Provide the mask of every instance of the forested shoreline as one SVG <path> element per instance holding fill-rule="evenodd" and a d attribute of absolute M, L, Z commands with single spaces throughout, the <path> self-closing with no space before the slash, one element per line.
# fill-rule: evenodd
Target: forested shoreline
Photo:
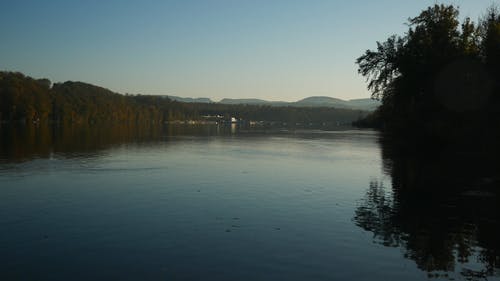
<path fill-rule="evenodd" d="M 372 93 L 372 98 L 380 100 L 382 104 L 375 112 L 366 118 L 355 124 L 362 127 L 375 127 L 398 135 L 413 134 L 451 138 L 457 137 L 485 129 L 497 132 L 500 125 L 500 11 L 494 7 L 489 8 L 479 21 L 474 23 L 469 17 L 461 21 L 459 17 L 459 9 L 451 5 L 436 5 L 422 11 L 419 15 L 408 20 L 408 31 L 402 35 L 393 35 L 383 42 L 377 42 L 376 50 L 368 50 L 356 60 L 359 67 L 359 73 L 367 78 L 368 88 Z"/>
<path fill-rule="evenodd" d="M 365 111 L 324 107 L 300 107 L 256 105 L 235 105 L 211 103 L 189 103 L 174 101 L 164 96 L 144 95 L 124 95 L 116 93 L 104 88 L 81 82 L 52 83 L 47 79 L 35 79 L 18 72 L 0 72 L 0 121 L 4 123 L 62 123 L 85 124 L 120 123 L 149 123 L 154 124 L 181 121 L 197 121 L 210 119 L 210 116 L 217 116 L 218 120 L 229 120 L 233 117 L 246 122 L 253 120 L 258 121 L 298 123 L 316 123 L 349 124 L 354 120 L 366 115 Z"/>

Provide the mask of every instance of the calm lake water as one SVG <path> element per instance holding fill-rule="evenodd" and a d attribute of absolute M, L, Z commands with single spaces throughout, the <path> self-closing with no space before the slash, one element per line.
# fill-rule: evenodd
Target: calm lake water
<path fill-rule="evenodd" d="M 497 193 L 498 179 L 495 173 L 483 167 L 477 173 L 462 162 L 468 154 L 454 159 L 434 152 L 435 159 L 392 143 L 373 131 L 255 130 L 220 127 L 187 127 L 147 128 L 4 128 L 0 130 L 0 280 L 428 280 L 500 280 L 500 255 L 499 206 Z"/>

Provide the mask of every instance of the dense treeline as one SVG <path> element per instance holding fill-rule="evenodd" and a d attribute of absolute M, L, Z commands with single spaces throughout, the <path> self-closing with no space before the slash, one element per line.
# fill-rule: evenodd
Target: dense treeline
<path fill-rule="evenodd" d="M 384 170 L 391 178 L 390 196 L 382 182 L 372 181 L 365 198 L 356 211 L 354 220 L 358 226 L 373 233 L 376 241 L 384 245 L 402 247 L 405 257 L 415 261 L 419 268 L 429 272 L 430 277 L 455 278 L 447 272 L 460 273 L 465 280 L 487 280 L 489 276 L 497 276 L 500 265 L 499 228 L 499 198 L 500 168 L 498 164 L 500 129 L 500 12 L 493 7 L 476 23 L 467 18 L 460 22 L 458 9 L 453 6 L 434 5 L 408 21 L 408 31 L 402 36 L 392 36 L 382 43 L 377 42 L 377 49 L 367 51 L 357 59 L 360 73 L 368 79 L 368 87 L 373 93 L 372 97 L 382 101 L 382 105 L 371 115 L 357 122 L 358 126 L 377 127 L 383 129 L 380 140 Z M 476 265 L 469 270 L 470 261 Z"/>
<path fill-rule="evenodd" d="M 57 83 L 51 86 L 51 82 L 46 79 L 33 79 L 20 73 L 6 72 L 0 72 L 0 119 L 4 122 L 41 122 L 86 123 L 90 124 L 104 122 L 159 122 L 163 120 L 184 119 L 193 113 L 183 104 L 160 97 L 150 96 L 128 96 L 115 93 L 103 88 L 80 82 L 71 82 Z"/>
<path fill-rule="evenodd" d="M 498 128 L 500 124 L 500 12 L 496 9 L 491 7 L 477 24 L 467 17 L 460 23 L 458 9 L 450 5 L 435 5 L 423 11 L 416 17 L 409 19 L 407 32 L 402 36 L 393 35 L 384 42 L 377 42 L 377 50 L 367 50 L 357 61 L 359 72 L 368 79 L 368 87 L 372 92 L 372 98 L 382 100 L 382 106 L 368 119 L 361 121 L 358 125 L 371 126 L 378 126 L 394 132 L 403 132 L 409 129 L 434 135 L 445 134 L 479 127 L 479 125 Z"/>
<path fill-rule="evenodd" d="M 226 116 L 233 116 L 236 118 L 246 120 L 256 120 L 284 122 L 294 123 L 299 122 L 303 123 L 305 122 L 320 123 L 329 122 L 350 123 L 360 116 L 366 115 L 365 112 L 347 109 L 337 109 L 325 107 L 301 107 L 285 106 L 281 107 L 268 105 L 238 105 L 218 104 L 214 103 L 212 104 L 197 104 L 196 108 L 200 115 L 204 116 L 222 114 Z"/>
<path fill-rule="evenodd" d="M 5 122 L 48 122 L 85 124 L 108 123 L 162 123 L 170 121 L 200 120 L 207 116 L 222 116 L 227 119 L 231 117 L 246 120 L 294 122 L 315 122 L 348 123 L 366 114 L 356 110 L 325 108 L 276 107 L 255 105 L 238 105 L 194 103 L 177 102 L 161 96 L 139 95 L 121 95 L 100 87 L 80 82 L 68 82 L 52 84 L 48 79 L 33 79 L 20 73 L 6 72 L 0 72 L 0 121 Z"/>

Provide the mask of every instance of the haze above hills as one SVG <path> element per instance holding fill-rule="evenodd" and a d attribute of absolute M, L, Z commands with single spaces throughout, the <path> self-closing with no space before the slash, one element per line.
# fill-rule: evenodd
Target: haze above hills
<path fill-rule="evenodd" d="M 209 98 L 188 98 L 168 95 L 167 97 L 176 101 L 192 103 L 212 103 L 240 105 L 242 104 L 255 105 L 281 106 L 304 107 L 329 107 L 360 110 L 373 111 L 380 105 L 380 102 L 375 100 L 364 98 L 366 99 L 356 99 L 346 100 L 325 96 L 312 96 L 294 102 L 276 101 L 269 101 L 261 99 L 250 98 L 246 99 L 237 99 L 225 98 L 217 102 L 214 101 Z"/>

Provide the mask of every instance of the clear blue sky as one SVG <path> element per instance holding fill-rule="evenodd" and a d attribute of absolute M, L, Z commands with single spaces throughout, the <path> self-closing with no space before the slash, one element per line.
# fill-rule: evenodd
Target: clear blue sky
<path fill-rule="evenodd" d="M 217 100 L 224 97 L 237 98 L 253 97 L 274 100 L 295 100 L 313 95 L 324 95 L 347 99 L 370 97 L 364 79 L 357 74 L 354 60 L 367 49 L 375 47 L 375 41 L 382 41 L 392 34 L 401 34 L 406 30 L 405 21 L 436 1 L 418 0 L 301 1 L 287 0 L 184 0 L 174 1 L 58 0 L 52 1 L 26 0 L 4 1 L 0 9 L 0 70 L 20 71 L 36 78 L 46 77 L 55 82 L 70 80 L 87 82 L 105 87 L 120 93 L 165 94 L 189 97 L 209 97 Z M 486 0 L 439 1 L 461 6 L 461 16 L 469 16 L 475 20 L 496 1 Z"/>

